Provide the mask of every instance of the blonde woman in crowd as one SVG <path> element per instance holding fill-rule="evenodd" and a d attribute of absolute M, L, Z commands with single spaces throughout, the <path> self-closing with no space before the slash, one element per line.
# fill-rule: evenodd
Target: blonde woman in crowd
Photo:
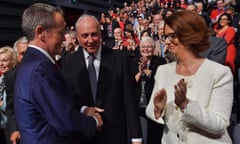
<path fill-rule="evenodd" d="M 7 143 L 8 144 L 10 144 L 10 133 L 9 129 L 7 129 L 8 118 L 7 117 L 6 110 L 8 106 L 7 101 L 8 101 L 7 90 L 5 82 L 5 74 L 16 66 L 17 62 L 17 57 L 15 52 L 12 47 L 7 46 L 3 46 L 5 47 L 0 48 L 0 74 L 1 72 L 0 81 L 0 118 L 1 122 L 0 127 L 2 132 L 3 130 Z M 0 138 L 3 139 L 5 138 Z"/>

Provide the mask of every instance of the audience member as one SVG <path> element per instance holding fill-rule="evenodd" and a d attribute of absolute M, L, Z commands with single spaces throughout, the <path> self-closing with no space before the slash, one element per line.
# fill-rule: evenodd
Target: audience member
<path fill-rule="evenodd" d="M 106 46 L 115 50 L 120 50 L 118 49 L 122 50 L 123 35 L 123 33 L 120 27 L 117 27 L 115 28 L 113 34 L 114 32 L 113 36 L 114 34 L 114 39 L 107 41 L 106 45 L 105 43 Z"/>
<path fill-rule="evenodd" d="M 9 131 L 8 124 L 9 120 L 8 119 L 7 111 L 8 103 L 7 103 L 9 99 L 8 94 L 8 90 L 6 84 L 5 74 L 15 67 L 17 63 L 17 59 L 16 54 L 13 49 L 14 48 L 6 46 L 1 48 L 0 49 L 0 70 L 1 74 L 0 79 L 0 113 L 1 121 L 0 126 L 1 130 L 3 130 L 7 144 L 11 144 L 10 139 L 11 132 Z M 0 138 L 3 139 L 5 138 Z"/>
<path fill-rule="evenodd" d="M 202 16 L 202 17 L 205 21 L 208 26 L 211 27 L 212 27 L 211 24 L 212 26 L 211 21 L 211 20 L 209 16 L 208 12 L 204 11 L 204 9 L 203 2 L 200 1 L 195 3 L 197 9 L 196 10 L 197 13 L 201 16 Z"/>
<path fill-rule="evenodd" d="M 17 40 L 15 42 L 13 46 L 13 48 L 17 55 L 17 62 L 20 63 L 25 53 L 28 46 L 29 42 L 26 36 L 23 36 L 21 37 Z"/>
<path fill-rule="evenodd" d="M 79 45 L 77 39 L 77 35 L 75 31 L 76 30 L 66 30 L 64 36 L 65 38 L 63 42 L 63 47 L 61 56 L 65 56 L 69 54 L 73 53 L 77 51 Z"/>
<path fill-rule="evenodd" d="M 164 33 L 164 21 L 163 21 L 159 23 L 158 28 L 158 36 L 159 38 L 156 42 L 156 48 L 154 50 L 154 55 L 160 56 L 164 58 L 165 56 L 165 46 L 162 36 Z"/>
<path fill-rule="evenodd" d="M 158 13 L 156 14 L 154 14 L 153 17 L 153 21 L 150 25 L 150 26 L 152 30 L 152 37 L 154 40 L 158 40 L 159 39 L 158 36 L 158 27 L 160 22 L 164 21 L 164 19 L 162 15 Z"/>
<path fill-rule="evenodd" d="M 210 13 L 211 23 L 212 21 L 213 27 L 215 30 L 217 27 L 217 22 L 220 15 L 224 13 L 225 7 L 224 0 L 216 0 L 216 8 L 212 9 Z"/>
<path fill-rule="evenodd" d="M 155 122 L 147 118 L 145 114 L 145 109 L 149 101 L 152 91 L 154 83 L 154 77 L 156 70 L 158 66 L 166 63 L 165 59 L 157 56 L 154 56 L 155 42 L 151 37 L 147 36 L 143 37 L 140 43 L 140 56 L 136 57 L 133 63 L 133 68 L 136 84 L 135 92 L 136 96 L 136 100 L 138 105 L 138 109 L 141 120 L 141 123 L 144 141 L 145 144 L 160 144 L 161 142 L 162 131 L 163 129 L 162 125 L 159 125 Z"/>
<path fill-rule="evenodd" d="M 131 51 L 135 53 L 135 51 L 138 55 L 139 51 L 138 49 L 140 41 L 135 33 L 134 34 L 133 26 L 132 24 L 128 24 L 125 26 L 124 35 L 122 46 L 126 48 L 127 48 L 128 51 Z"/>
<path fill-rule="evenodd" d="M 103 26 L 102 34 L 103 42 L 108 43 L 108 41 L 112 40 L 113 38 L 114 40 L 113 35 L 113 31 L 116 27 L 120 27 L 120 26 L 117 20 L 115 20 L 117 19 L 110 16 L 106 16 L 106 21 L 104 25 Z"/>
<path fill-rule="evenodd" d="M 227 52 L 227 43 L 225 39 L 223 38 L 218 37 L 214 36 L 210 36 L 209 39 L 210 43 L 210 47 L 204 51 L 199 54 L 203 57 L 205 57 L 209 59 L 219 63 L 225 65 L 226 56 Z"/>
<path fill-rule="evenodd" d="M 170 16 L 174 13 L 174 10 L 172 9 L 167 9 L 165 13 L 165 17 L 169 17 Z"/>
<path fill-rule="evenodd" d="M 62 75 L 55 65 L 55 62 L 53 58 L 58 53 L 64 39 L 65 22 L 63 12 L 59 9 L 51 5 L 40 3 L 35 3 L 24 10 L 22 18 L 22 25 L 23 31 L 29 40 L 29 46 L 21 62 L 18 67 L 15 84 L 14 99 L 14 108 L 17 122 L 21 136 L 21 142 L 24 144 L 31 144 L 35 143 L 42 144 L 60 144 L 79 143 L 78 138 L 79 136 L 84 137 L 92 137 L 95 133 L 102 125 L 101 116 L 97 113 L 92 113 L 88 116 L 81 114 L 79 109 L 76 109 L 73 105 L 73 100 L 68 89 L 66 89 L 66 84 Z"/>
<path fill-rule="evenodd" d="M 151 98 L 146 111 L 147 116 L 156 121 L 165 125 L 162 140 L 162 144 L 178 144 L 182 143 L 191 144 L 198 142 L 199 143 L 219 143 L 230 144 L 232 143 L 227 131 L 232 107 L 233 97 L 233 77 L 229 68 L 202 57 L 198 54 L 209 47 L 208 35 L 209 36 L 208 28 L 203 19 L 198 14 L 187 11 L 183 11 L 181 12 L 177 12 L 165 20 L 165 27 L 164 31 L 165 37 L 165 43 L 169 48 L 170 52 L 174 54 L 177 58 L 177 61 L 159 67 L 156 73 L 154 87 Z"/>
<path fill-rule="evenodd" d="M 197 12 L 197 7 L 193 4 L 189 4 L 186 9 L 187 10 L 188 10 L 195 13 Z"/>
<path fill-rule="evenodd" d="M 114 40 L 115 38 L 114 44 L 114 48 L 112 49 L 118 49 L 122 50 L 123 35 L 122 29 L 118 27 L 117 26 L 114 30 Z"/>
<path fill-rule="evenodd" d="M 235 29 L 236 33 L 239 29 L 240 23 L 240 15 L 237 11 L 236 13 L 235 10 L 233 7 L 229 6 L 227 8 L 226 6 L 225 13 L 226 13 L 230 15 L 231 15 L 232 21 L 232 25 Z"/>
<path fill-rule="evenodd" d="M 225 39 L 227 43 L 227 53 L 226 57 L 225 64 L 230 67 L 234 75 L 236 74 L 235 60 L 237 51 L 236 52 L 235 41 L 235 37 L 236 33 L 234 29 L 234 27 L 232 27 L 232 20 L 230 15 L 226 13 L 223 13 L 219 18 L 217 24 L 218 22 L 218 29 L 216 31 L 216 35 L 217 37 L 221 37 Z"/>

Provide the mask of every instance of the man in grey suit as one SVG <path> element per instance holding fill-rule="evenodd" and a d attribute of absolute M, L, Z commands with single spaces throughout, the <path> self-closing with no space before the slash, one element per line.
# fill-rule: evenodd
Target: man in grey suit
<path fill-rule="evenodd" d="M 214 37 L 216 36 L 210 36 L 209 38 L 210 44 L 210 48 L 205 51 L 201 53 L 201 56 L 206 57 L 209 59 L 224 65 L 225 63 L 226 56 L 227 50 L 227 44 L 224 38 Z"/>

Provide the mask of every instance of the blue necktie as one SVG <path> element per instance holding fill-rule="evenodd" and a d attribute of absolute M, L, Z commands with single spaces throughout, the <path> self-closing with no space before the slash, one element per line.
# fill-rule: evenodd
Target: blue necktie
<path fill-rule="evenodd" d="M 92 93 L 94 101 L 94 103 L 96 99 L 97 83 L 97 79 L 95 67 L 93 61 L 94 63 L 95 56 L 91 55 L 89 55 L 88 60 L 88 71 L 89 77 L 91 88 Z"/>

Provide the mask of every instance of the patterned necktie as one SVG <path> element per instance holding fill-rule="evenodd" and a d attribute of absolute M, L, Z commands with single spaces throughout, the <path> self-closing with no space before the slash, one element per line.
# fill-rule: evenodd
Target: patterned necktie
<path fill-rule="evenodd" d="M 94 103 L 96 99 L 97 83 L 97 79 L 96 72 L 95 68 L 94 63 L 95 56 L 93 55 L 89 55 L 88 60 L 88 72 L 90 81 L 91 89 L 94 101 Z"/>

